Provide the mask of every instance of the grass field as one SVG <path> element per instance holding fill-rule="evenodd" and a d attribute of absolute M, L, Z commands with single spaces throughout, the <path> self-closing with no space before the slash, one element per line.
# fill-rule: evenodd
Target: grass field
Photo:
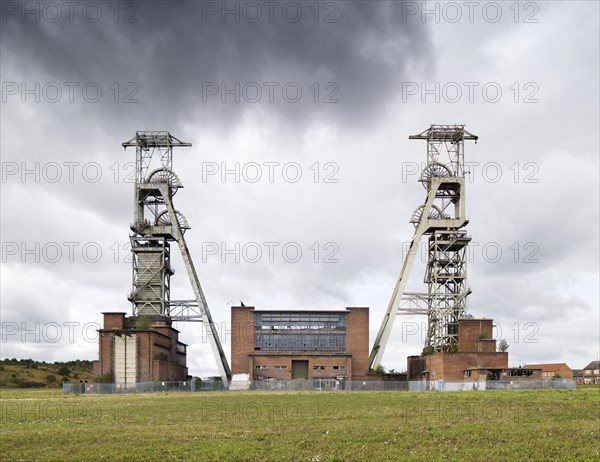
<path fill-rule="evenodd" d="M 53 388 L 62 389 L 62 382 L 69 380 L 76 383 L 80 380 L 91 380 L 93 376 L 91 361 L 74 361 L 63 363 L 43 363 L 31 360 L 23 360 L 19 362 L 22 363 L 30 361 L 32 364 L 10 364 L 11 360 L 8 359 L 0 361 L 0 388 Z"/>
<path fill-rule="evenodd" d="M 586 387 L 575 390 L 543 390 L 425 393 L 403 392 L 229 392 L 163 393 L 132 395 L 65 395 L 55 390 L 0 390 L 0 459 L 4 461 L 134 461 L 191 460 L 224 461 L 337 461 L 510 460 L 600 460 L 600 387 Z"/>

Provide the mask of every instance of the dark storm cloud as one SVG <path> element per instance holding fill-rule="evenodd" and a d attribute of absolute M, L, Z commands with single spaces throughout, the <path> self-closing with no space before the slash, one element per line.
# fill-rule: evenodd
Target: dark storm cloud
<path fill-rule="evenodd" d="M 3 75 L 5 81 L 19 80 L 13 72 L 54 81 L 98 82 L 106 89 L 114 82 L 133 82 L 140 88 L 135 97 L 141 101 L 113 114 L 107 124 L 120 124 L 132 116 L 148 125 L 178 121 L 197 113 L 206 125 L 227 122 L 228 128 L 249 109 L 258 108 L 290 123 L 302 124 L 321 119 L 334 123 L 351 122 L 363 124 L 372 122 L 390 97 L 398 92 L 409 69 L 431 67 L 431 45 L 429 29 L 420 22 L 404 20 L 402 2 L 330 2 L 321 4 L 319 17 L 316 23 L 313 3 L 298 2 L 302 16 L 297 22 L 292 22 L 298 8 L 284 9 L 289 2 L 278 2 L 271 19 L 267 3 L 259 3 L 262 17 L 257 23 L 250 22 L 255 13 L 244 10 L 244 2 L 137 2 L 139 9 L 133 17 L 138 23 L 115 23 L 108 4 L 104 5 L 102 19 L 95 23 L 85 21 L 76 13 L 71 23 L 65 11 L 60 21 L 53 23 L 44 20 L 43 11 L 38 24 L 28 15 L 25 22 L 19 14 L 7 15 L 2 34 L 2 54 L 8 66 Z M 234 102 L 236 95 L 228 95 L 225 103 L 221 102 L 223 85 L 228 89 L 235 89 L 236 82 L 240 84 L 239 105 Z M 302 96 L 296 104 L 286 101 L 282 87 L 291 82 L 285 93 L 289 100 L 296 100 L 296 89 L 301 88 Z M 221 16 L 222 10 L 237 8 L 241 13 Z M 248 102 L 257 98 L 255 82 L 263 93 L 256 103 Z M 30 9 L 40 2 L 29 2 Z M 328 98 L 338 103 L 323 103 Z M 315 81 L 320 92 L 316 97 Z"/>

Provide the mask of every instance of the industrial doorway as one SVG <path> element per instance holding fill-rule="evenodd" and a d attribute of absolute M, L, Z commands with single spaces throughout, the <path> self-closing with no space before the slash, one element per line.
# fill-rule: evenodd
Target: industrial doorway
<path fill-rule="evenodd" d="M 308 360 L 292 360 L 292 379 L 308 379 Z"/>

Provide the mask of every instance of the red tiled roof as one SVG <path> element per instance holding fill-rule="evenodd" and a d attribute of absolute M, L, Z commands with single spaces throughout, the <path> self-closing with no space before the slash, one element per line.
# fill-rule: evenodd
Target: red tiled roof
<path fill-rule="evenodd" d="M 551 363 L 547 364 L 528 364 L 523 366 L 523 368 L 540 369 L 544 372 L 554 372 L 558 371 L 561 367 L 565 366 L 569 367 L 564 363 Z"/>

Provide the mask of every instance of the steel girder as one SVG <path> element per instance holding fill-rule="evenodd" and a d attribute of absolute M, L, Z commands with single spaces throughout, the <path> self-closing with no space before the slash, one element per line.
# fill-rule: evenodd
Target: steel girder
<path fill-rule="evenodd" d="M 419 179 L 427 190 L 426 202 L 417 208 L 410 220 L 416 227 L 389 303 L 371 351 L 369 361 L 371 369 L 380 365 L 397 314 L 426 314 L 428 318 L 428 332 L 425 346 L 437 351 L 451 348 L 457 341 L 457 322 L 466 312 L 466 299 L 470 292 L 466 284 L 466 251 L 469 239 L 461 229 L 468 223 L 465 212 L 464 140 L 477 141 L 478 137 L 465 130 L 463 125 L 431 125 L 428 129 L 408 139 L 427 140 L 427 163 Z M 428 261 L 425 281 L 428 286 L 428 293 L 404 292 L 422 236 L 429 235 Z M 441 162 L 441 155 L 447 163 Z"/>
<path fill-rule="evenodd" d="M 231 372 L 188 248 L 184 236 L 189 226 L 183 214 L 175 209 L 172 198 L 179 188 L 184 187 L 172 168 L 173 147 L 188 147 L 192 144 L 183 142 L 166 132 L 137 132 L 135 137 L 122 144 L 125 148 L 131 146 L 136 146 L 136 169 L 134 199 L 134 221 L 131 226 L 131 236 L 133 260 L 132 292 L 129 298 L 132 303 L 134 315 L 156 315 L 169 317 L 172 321 L 191 322 L 203 322 L 222 380 L 226 385 L 231 379 Z M 170 244 L 173 240 L 178 244 L 195 298 L 195 300 L 170 301 L 170 277 L 173 272 L 170 266 Z M 158 159 L 160 166 L 150 171 L 154 159 Z M 145 212 L 149 212 L 151 220 L 145 217 Z"/>

